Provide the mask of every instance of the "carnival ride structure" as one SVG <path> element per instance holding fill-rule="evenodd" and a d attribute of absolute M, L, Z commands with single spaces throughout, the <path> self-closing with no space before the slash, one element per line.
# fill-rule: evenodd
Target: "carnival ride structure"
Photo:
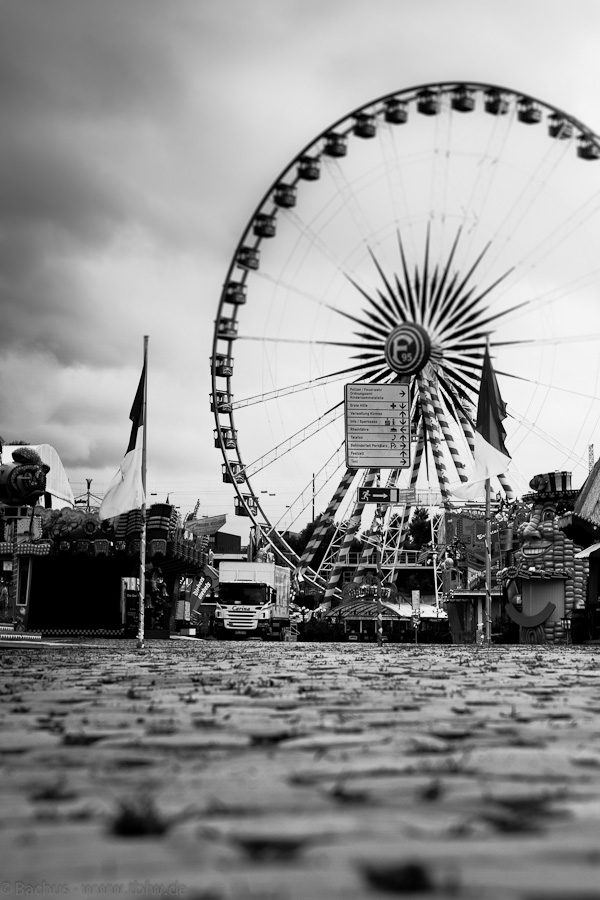
<path fill-rule="evenodd" d="M 509 504 L 547 458 L 551 467 L 587 472 L 588 448 L 600 411 L 591 389 L 598 376 L 598 354 L 580 353 L 573 366 L 573 347 L 598 338 L 595 291 L 600 275 L 594 241 L 600 231 L 600 141 L 585 124 L 556 107 L 507 88 L 475 82 L 443 82 L 408 88 L 372 100 L 334 122 L 303 147 L 267 189 L 243 230 L 228 268 L 216 315 L 211 361 L 214 443 L 222 455 L 222 478 L 235 488 L 235 513 L 249 517 L 260 538 L 330 599 L 339 594 L 350 547 L 359 535 L 363 546 L 354 579 L 375 566 L 375 551 L 386 580 L 392 583 L 404 550 L 407 524 L 416 506 L 456 509 L 451 487 L 468 480 L 474 446 L 474 418 L 484 349 L 488 346 L 509 414 L 507 447 L 513 458 L 509 476 L 501 475 L 493 491 Z M 410 412 L 399 436 L 410 449 L 395 465 L 363 467 L 347 465 L 343 386 L 356 384 L 389 385 L 408 383 Z M 322 512 L 304 554 L 298 559 L 281 534 L 307 524 L 317 505 Z M 394 505 L 358 502 L 358 486 L 398 487 L 403 499 Z M 402 375 L 403 352 L 414 358 L 419 340 L 424 345 L 421 368 Z M 333 523 L 336 532 L 319 566 L 310 565 Z M 443 545 L 443 534 L 435 533 L 432 542 Z"/>

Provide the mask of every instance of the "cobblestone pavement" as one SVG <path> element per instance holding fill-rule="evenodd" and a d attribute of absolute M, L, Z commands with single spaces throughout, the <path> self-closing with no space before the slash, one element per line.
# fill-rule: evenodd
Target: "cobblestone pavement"
<path fill-rule="evenodd" d="M 149 642 L 142 652 L 130 641 L 0 648 L 2 672 L 0 688 L 0 896 L 96 896 L 184 897 L 188 900 L 349 900 L 390 896 L 527 900 L 600 900 L 600 648 L 474 647 L 392 645 L 231 643 L 196 641 Z"/>

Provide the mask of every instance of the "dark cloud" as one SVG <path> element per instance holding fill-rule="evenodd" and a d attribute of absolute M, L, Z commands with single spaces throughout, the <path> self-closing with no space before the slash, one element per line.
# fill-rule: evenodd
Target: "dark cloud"
<path fill-rule="evenodd" d="M 153 116 L 165 109 L 184 88 L 175 50 L 178 43 L 185 38 L 188 4 L 166 4 L 158 0 L 61 0 L 21 0 L 3 4 L 0 37 L 0 105 L 17 117 L 58 115 L 83 119 L 90 118 L 135 115 Z"/>
<path fill-rule="evenodd" d="M 164 197 L 173 164 L 166 148 L 176 137 L 168 126 L 178 114 L 188 95 L 181 60 L 187 41 L 188 4 L 165 4 L 151 0 L 104 0 L 100 4 L 83 0 L 57 0 L 51 4 L 38 0 L 3 5 L 0 50 L 0 306 L 11 314 L 0 334 L 0 346 L 19 346 L 22 352 L 47 351 L 65 366 L 90 357 L 97 365 L 116 363 L 129 335 L 113 328 L 127 300 L 115 293 L 100 299 L 89 276 L 88 262 L 136 251 L 136 242 L 156 253 L 182 236 L 181 218 Z M 116 333 L 109 339 L 88 343 L 81 337 L 87 333 L 110 335 L 111 330 Z"/>
<path fill-rule="evenodd" d="M 45 255 L 60 254 L 69 244 L 92 245 L 104 244 L 111 238 L 115 224 L 127 221 L 133 208 L 127 193 L 115 190 L 109 174 L 103 170 L 100 162 L 73 146 L 72 135 L 57 134 L 48 129 L 30 132 L 24 129 L 0 140 L 0 207 L 4 233 L 4 265 L 12 267 L 16 275 L 21 274 L 45 249 Z M 23 252 L 6 253 L 6 243 L 14 245 L 12 249 Z M 32 242 L 27 253 L 25 237 L 28 233 Z"/>

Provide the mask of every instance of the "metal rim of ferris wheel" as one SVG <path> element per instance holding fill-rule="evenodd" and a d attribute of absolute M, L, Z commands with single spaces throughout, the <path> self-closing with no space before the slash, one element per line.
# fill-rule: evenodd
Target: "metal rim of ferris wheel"
<path fill-rule="evenodd" d="M 593 394 L 561 389 L 562 367 L 579 340 L 589 340 L 590 293 L 600 280 L 600 268 L 594 260 L 592 236 L 600 233 L 600 167 L 586 164 L 600 159 L 600 139 L 576 118 L 557 108 L 508 88 L 474 82 L 443 82 L 406 88 L 365 103 L 323 130 L 296 155 L 267 189 L 243 230 L 227 272 L 216 315 L 211 362 L 215 446 L 222 452 L 222 479 L 235 488 L 235 513 L 248 516 L 265 541 L 322 587 L 337 588 L 335 560 L 327 578 L 310 568 L 311 558 L 330 523 L 343 523 L 335 551 L 343 555 L 368 516 L 398 548 L 411 512 L 410 499 L 399 509 L 364 508 L 356 499 L 358 484 L 415 489 L 434 480 L 442 505 L 452 505 L 449 482 L 467 479 L 483 351 L 488 344 L 501 385 L 517 399 L 511 412 L 513 449 L 545 441 L 569 463 L 575 456 L 570 442 L 553 437 L 552 421 L 575 430 L 581 402 L 596 417 Z M 411 466 L 376 470 L 347 468 L 344 451 L 343 384 L 393 384 L 400 380 L 385 351 L 391 335 L 398 327 L 413 323 L 430 346 L 428 363 L 411 378 Z M 317 503 L 322 516 L 302 560 L 298 560 L 280 535 L 298 521 L 303 526 Z M 553 316 L 567 305 L 580 334 L 557 332 Z M 528 354 L 531 377 L 520 376 L 522 355 Z M 509 499 L 514 495 L 508 479 L 500 477 L 500 485 Z M 587 448 L 588 436 L 579 429 L 580 445 Z M 281 490 L 289 501 L 281 511 Z"/>

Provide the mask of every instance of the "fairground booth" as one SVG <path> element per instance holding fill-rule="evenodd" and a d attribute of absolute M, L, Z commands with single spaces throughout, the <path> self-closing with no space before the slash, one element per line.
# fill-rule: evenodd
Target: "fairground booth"
<path fill-rule="evenodd" d="M 8 597 L 1 617 L 7 622 L 16 621 L 18 629 L 39 632 L 45 635 L 70 635 L 114 637 L 135 633 L 139 603 L 139 576 L 142 515 L 140 510 L 133 510 L 114 519 L 101 522 L 95 509 L 77 507 L 64 469 L 56 451 L 48 445 L 20 446 L 3 445 L 0 479 L 2 516 L 0 520 L 0 566 Z M 169 504 L 155 504 L 148 507 L 146 519 L 146 629 L 166 637 L 176 623 L 188 622 L 190 602 L 180 599 L 180 585 L 184 582 L 195 584 L 208 560 L 206 539 L 190 532 L 181 524 L 176 509 Z"/>
<path fill-rule="evenodd" d="M 74 635 L 104 637 L 116 637 L 135 634 L 137 628 L 138 586 L 142 518 L 139 509 L 124 514 L 112 522 L 100 522 L 97 512 L 76 509 L 48 510 L 37 506 L 29 516 L 32 534 L 15 536 L 1 544 L 3 562 L 10 561 L 16 569 L 17 616 L 26 630 L 41 631 L 45 635 Z M 176 510 L 168 504 L 156 504 L 147 509 L 146 578 L 146 630 L 160 636 L 167 636 L 174 619 L 189 620 L 184 611 L 177 612 L 180 582 L 186 575 L 191 578 L 200 573 L 208 558 L 195 537 L 187 535 L 179 524 Z"/>

